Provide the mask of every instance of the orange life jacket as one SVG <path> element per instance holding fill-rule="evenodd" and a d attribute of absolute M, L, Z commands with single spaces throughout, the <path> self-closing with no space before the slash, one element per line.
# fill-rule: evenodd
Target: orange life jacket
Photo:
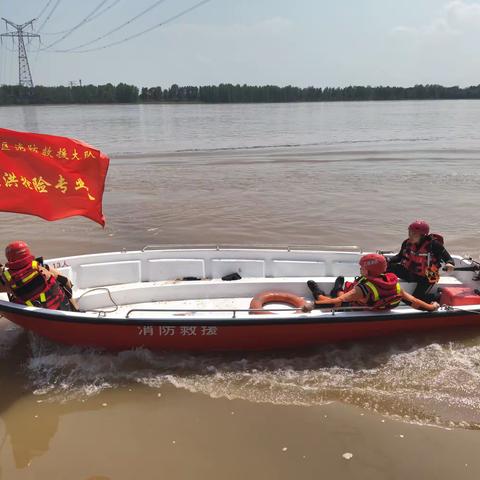
<path fill-rule="evenodd" d="M 36 306 L 51 309 L 58 309 L 61 304 L 65 302 L 65 295 L 53 275 L 47 280 L 39 270 L 39 265 L 37 261 L 33 260 L 23 267 L 18 269 L 3 269 L 2 276 L 12 293 L 14 303 L 24 304 L 28 306 Z"/>
<path fill-rule="evenodd" d="M 398 277 L 392 273 L 386 273 L 378 277 L 359 277 L 353 282 L 347 282 L 345 286 L 345 291 L 353 290 L 357 285 L 363 292 L 366 299 L 362 302 L 354 302 L 360 306 L 368 306 L 375 310 L 387 310 L 395 308 L 400 304 L 401 298 L 401 287 L 398 281 Z"/>
<path fill-rule="evenodd" d="M 422 277 L 426 276 L 432 279 L 432 283 L 436 283 L 438 280 L 438 273 L 442 261 L 433 254 L 432 247 L 432 243 L 434 240 L 442 244 L 443 244 L 443 237 L 436 234 L 432 234 L 427 236 L 418 244 L 407 241 L 406 247 L 404 251 L 403 256 L 400 263 L 410 272 L 414 274 Z"/>

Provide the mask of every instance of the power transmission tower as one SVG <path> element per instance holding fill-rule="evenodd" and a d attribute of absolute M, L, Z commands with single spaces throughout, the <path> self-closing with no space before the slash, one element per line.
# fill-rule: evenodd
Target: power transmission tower
<path fill-rule="evenodd" d="M 18 42 L 18 51 L 19 73 L 19 85 L 32 88 L 33 86 L 33 82 L 24 41 L 24 38 L 40 38 L 40 35 L 24 31 L 30 25 L 33 31 L 33 23 L 34 19 L 21 25 L 16 24 L 2 17 L 5 22 L 7 33 L 0 34 L 0 38 L 6 37 L 17 38 Z M 14 32 L 8 32 L 8 25 L 12 26 L 15 30 Z"/>

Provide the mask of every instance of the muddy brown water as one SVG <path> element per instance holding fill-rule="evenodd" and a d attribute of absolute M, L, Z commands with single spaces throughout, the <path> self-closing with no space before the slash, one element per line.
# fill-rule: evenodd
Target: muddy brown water
<path fill-rule="evenodd" d="M 480 466 L 478 458 L 480 414 L 480 331 L 450 332 L 438 335 L 322 347 L 306 352 L 245 353 L 201 355 L 153 353 L 141 350 L 113 354 L 60 346 L 28 334 L 0 318 L 0 479 L 89 479 L 292 478 L 479 478 Z M 1 213 L 0 245 L 19 238 L 29 241 L 36 254 L 49 257 L 141 247 L 148 244 L 196 244 L 357 245 L 366 249 L 397 249 L 412 218 L 425 217 L 436 231 L 444 234 L 450 252 L 480 256 L 479 101 L 210 106 L 200 105 L 10 107 L 0 109 L 1 127 L 78 137 L 104 150 L 112 159 L 103 202 L 108 226 L 104 229 L 85 219 L 75 218 L 49 223 L 38 218 Z"/>

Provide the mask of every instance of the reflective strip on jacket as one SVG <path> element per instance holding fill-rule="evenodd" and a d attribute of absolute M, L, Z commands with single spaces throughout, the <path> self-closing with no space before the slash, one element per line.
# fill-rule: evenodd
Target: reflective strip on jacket
<path fill-rule="evenodd" d="M 402 297 L 401 294 L 401 287 L 398 281 L 398 277 L 392 273 L 381 274 L 381 277 L 360 277 L 347 286 L 347 291 L 353 289 L 358 286 L 364 294 L 365 301 L 356 303 L 360 306 L 368 306 L 376 310 L 387 310 L 397 307 L 400 303 Z"/>
<path fill-rule="evenodd" d="M 38 262 L 34 260 L 29 264 L 23 268 L 17 270 L 3 269 L 2 276 L 12 293 L 15 302 L 29 306 L 35 306 L 52 309 L 58 309 L 65 300 L 65 295 L 52 274 L 47 281 L 40 271 Z"/>

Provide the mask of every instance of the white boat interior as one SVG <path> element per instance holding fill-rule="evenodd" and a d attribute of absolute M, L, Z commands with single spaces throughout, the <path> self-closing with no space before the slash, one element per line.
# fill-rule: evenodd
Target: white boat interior
<path fill-rule="evenodd" d="M 146 247 L 141 250 L 105 253 L 50 259 L 44 262 L 70 278 L 74 285 L 74 297 L 78 298 L 81 311 L 99 313 L 109 317 L 126 318 L 169 318 L 183 316 L 217 318 L 248 317 L 251 298 L 264 291 L 288 292 L 312 300 L 312 295 L 306 284 L 309 279 L 315 280 L 328 295 L 338 275 L 351 282 L 359 273 L 359 258 L 365 253 L 358 250 L 291 248 L 239 248 L 203 247 L 181 248 Z M 460 285 L 478 288 L 478 282 L 472 280 L 474 273 L 457 271 L 447 275 L 443 271 L 440 281 L 435 288 Z M 318 310 L 305 314 L 283 304 L 269 304 L 267 308 L 274 315 L 310 315 L 317 316 L 332 313 Z M 456 267 L 470 267 L 473 260 L 454 255 Z M 236 272 L 242 279 L 226 281 L 221 278 Z M 395 309 L 394 313 L 411 312 L 411 308 L 405 305 Z M 415 284 L 402 282 L 402 288 L 412 293 Z"/>

